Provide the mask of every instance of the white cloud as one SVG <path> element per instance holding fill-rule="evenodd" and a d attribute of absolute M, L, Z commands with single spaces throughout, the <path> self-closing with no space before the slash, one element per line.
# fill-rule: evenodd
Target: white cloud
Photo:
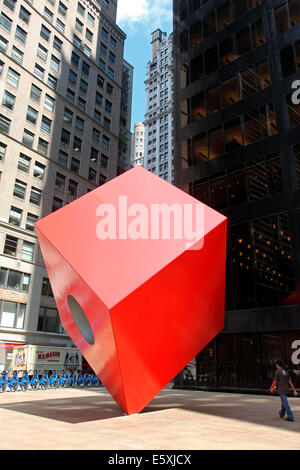
<path fill-rule="evenodd" d="M 159 27 L 162 27 L 165 22 L 171 21 L 172 15 L 172 0 L 118 0 L 118 8 L 117 21 L 120 26 L 130 26 L 134 27 L 137 23 L 142 23 L 147 24 L 147 30 L 150 24 L 153 30 Z"/>

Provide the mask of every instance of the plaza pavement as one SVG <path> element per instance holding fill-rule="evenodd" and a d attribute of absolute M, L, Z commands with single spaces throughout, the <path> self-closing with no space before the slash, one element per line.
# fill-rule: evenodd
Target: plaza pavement
<path fill-rule="evenodd" d="M 265 396 L 165 389 L 138 415 L 125 416 L 121 411 L 105 389 L 101 388 L 64 389 L 40 391 L 14 392 L 6 392 L 0 395 L 0 450 L 151 450 L 300 450 L 300 398 L 290 398 L 290 404 L 295 417 L 295 423 L 287 422 L 279 418 L 280 400 L 278 396 Z"/>

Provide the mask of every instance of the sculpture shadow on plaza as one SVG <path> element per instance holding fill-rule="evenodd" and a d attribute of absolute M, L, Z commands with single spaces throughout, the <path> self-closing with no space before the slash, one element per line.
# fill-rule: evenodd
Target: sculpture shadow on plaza
<path fill-rule="evenodd" d="M 279 403 L 275 399 L 270 407 L 270 397 L 260 397 L 252 395 L 221 394 L 212 392 L 204 393 L 191 391 L 182 393 L 178 390 L 170 390 L 162 392 L 149 403 L 139 415 L 149 416 L 150 420 L 152 414 L 163 413 L 169 410 L 179 410 L 200 413 L 208 416 L 215 416 L 247 422 L 278 427 L 277 410 Z M 100 421 L 113 418 L 134 419 L 135 415 L 128 416 L 124 415 L 110 395 L 102 390 L 89 389 L 84 397 L 75 395 L 65 398 L 55 398 L 55 391 L 53 397 L 46 400 L 42 398 L 32 401 L 18 401 L 8 404 L 1 404 L 0 408 L 39 417 L 73 424 L 77 424 L 95 421 Z M 255 413 L 252 412 L 255 405 Z"/>

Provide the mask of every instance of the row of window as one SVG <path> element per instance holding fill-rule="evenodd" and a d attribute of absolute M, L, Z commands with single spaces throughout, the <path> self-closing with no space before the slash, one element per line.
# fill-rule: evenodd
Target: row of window
<path fill-rule="evenodd" d="M 251 0 L 249 5 L 247 4 L 247 0 L 242 1 L 238 0 L 232 0 L 226 2 L 215 10 L 212 10 L 207 16 L 195 23 L 189 28 L 183 31 L 180 36 L 180 48 L 182 53 L 189 48 L 195 46 L 203 41 L 207 37 L 221 30 L 250 9 L 255 7 L 262 2 L 259 0 Z"/>
<path fill-rule="evenodd" d="M 22 329 L 24 325 L 24 322 L 26 310 L 26 304 L 19 303 L 8 301 L 0 300 L 0 327 L 7 328 L 11 328 Z"/>
<path fill-rule="evenodd" d="M 183 168 L 185 168 L 222 155 L 226 152 L 232 151 L 251 144 L 259 140 L 277 133 L 277 125 L 272 102 L 257 109 L 224 123 L 218 127 L 202 133 L 182 143 L 182 162 Z"/>
<path fill-rule="evenodd" d="M 215 24 L 217 19 L 218 29 L 221 29 L 229 23 L 224 24 L 224 18 L 222 22 L 223 17 L 227 17 L 228 13 L 227 12 L 229 9 L 229 14 L 232 21 L 238 18 L 245 13 L 250 10 L 262 3 L 262 0 L 230 0 L 223 5 L 214 10 L 205 18 L 207 23 Z M 194 12 L 202 8 L 208 0 L 181 0 L 179 4 L 179 16 L 181 20 L 183 20 Z M 210 19 L 210 15 L 212 15 L 212 19 Z"/>
<path fill-rule="evenodd" d="M 280 162 L 280 158 L 278 154 L 272 154 L 265 157 L 256 158 L 255 160 L 249 161 L 237 167 L 205 179 L 197 181 L 190 185 L 190 192 L 195 198 L 217 210 L 220 210 L 268 197 L 280 193 L 284 190 Z"/>
<path fill-rule="evenodd" d="M 0 287 L 17 290 L 25 292 L 29 292 L 30 280 L 30 274 L 28 274 L 10 269 L 6 268 L 0 267 Z"/>
<path fill-rule="evenodd" d="M 252 50 L 262 45 L 266 42 L 262 20 L 258 18 L 258 20 L 239 31 L 234 35 L 220 42 L 202 54 L 191 60 L 190 65 L 185 64 L 182 68 L 181 84 L 181 88 L 188 86 L 190 82 L 193 82 L 200 79 L 216 70 L 220 67 L 230 63 Z"/>
<path fill-rule="evenodd" d="M 24 322 L 26 313 L 26 309 L 27 305 L 25 304 L 8 301 L 0 300 L 0 327 L 7 328 L 20 329 L 24 329 Z M 57 309 L 53 309 L 44 307 L 40 307 L 39 317 L 38 320 L 37 331 L 41 331 L 61 334 L 65 333 L 61 324 Z"/>
<path fill-rule="evenodd" d="M 283 213 L 278 215 L 258 219 L 229 228 L 229 249 L 226 304 L 228 310 L 281 305 L 284 301 L 296 288 L 293 250 L 287 214 Z"/>
<path fill-rule="evenodd" d="M 244 99 L 260 90 L 269 87 L 271 83 L 271 79 L 269 71 L 268 62 L 265 60 L 247 68 L 247 69 L 238 73 L 220 84 L 218 84 L 194 96 L 190 99 L 186 100 L 181 103 L 181 121 L 182 127 L 193 121 L 200 120 L 209 115 L 223 108 L 228 107 L 236 103 L 240 100 Z"/>
<path fill-rule="evenodd" d="M 32 262 L 34 258 L 35 244 L 22 240 L 10 235 L 6 235 L 6 237 L 3 249 L 3 253 L 10 256 L 15 257 L 19 254 L 21 259 L 27 261 Z M 20 254 L 19 252 L 20 249 Z"/>

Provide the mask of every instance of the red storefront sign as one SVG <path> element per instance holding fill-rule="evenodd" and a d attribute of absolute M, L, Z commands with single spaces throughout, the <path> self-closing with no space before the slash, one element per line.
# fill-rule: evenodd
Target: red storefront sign
<path fill-rule="evenodd" d="M 0 349 L 13 349 L 14 347 L 21 346 L 21 344 L 13 343 L 0 343 Z"/>

